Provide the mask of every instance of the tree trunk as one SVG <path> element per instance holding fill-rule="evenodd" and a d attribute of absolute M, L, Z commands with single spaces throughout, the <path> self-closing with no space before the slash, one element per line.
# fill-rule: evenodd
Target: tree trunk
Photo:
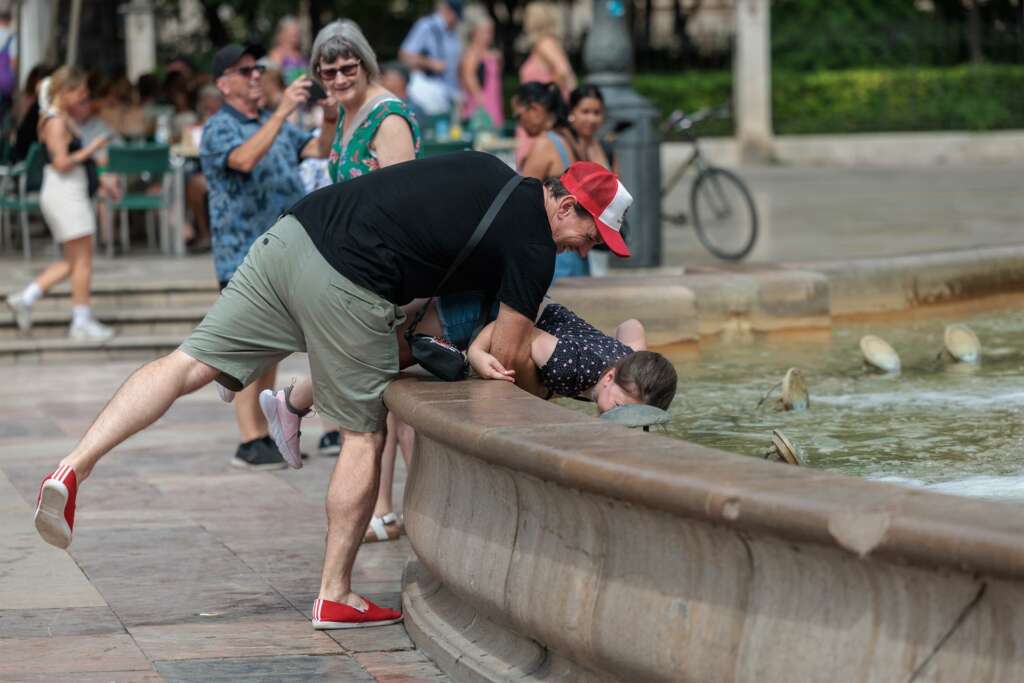
<path fill-rule="evenodd" d="M 982 63 L 984 59 L 982 47 L 982 31 L 980 11 L 978 4 L 978 0 L 968 0 L 967 7 L 968 15 L 967 20 L 967 39 L 970 58 L 971 63 L 978 64 Z"/>
<path fill-rule="evenodd" d="M 652 31 L 653 19 L 652 20 L 653 6 L 653 0 L 644 0 L 644 22 L 642 36 L 642 44 L 638 47 L 644 50 L 651 50 Z"/>
<path fill-rule="evenodd" d="M 217 49 L 229 43 L 230 41 L 229 35 L 225 26 L 221 20 L 218 13 L 218 8 L 221 3 L 217 0 L 200 0 L 202 6 L 204 18 L 207 26 L 207 35 L 212 45 Z"/>

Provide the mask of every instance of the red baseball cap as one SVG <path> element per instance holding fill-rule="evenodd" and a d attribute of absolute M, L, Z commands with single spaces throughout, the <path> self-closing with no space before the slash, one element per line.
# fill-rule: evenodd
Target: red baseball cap
<path fill-rule="evenodd" d="M 615 255 L 622 257 L 630 257 L 630 251 L 621 234 L 621 228 L 625 214 L 634 199 L 614 174 L 597 163 L 586 161 L 572 163 L 561 177 L 562 183 L 575 199 L 593 218 L 603 241 Z"/>

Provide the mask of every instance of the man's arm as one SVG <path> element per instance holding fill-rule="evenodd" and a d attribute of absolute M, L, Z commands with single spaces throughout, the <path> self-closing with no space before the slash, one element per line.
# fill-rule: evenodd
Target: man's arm
<path fill-rule="evenodd" d="M 310 82 L 307 77 L 299 77 L 283 93 L 280 104 L 271 116 L 255 134 L 233 150 L 229 155 L 227 161 L 228 168 L 243 173 L 250 173 L 271 147 L 282 128 L 286 120 L 297 107 L 308 99 L 309 95 L 308 87 Z"/>
<path fill-rule="evenodd" d="M 320 103 L 324 113 L 319 136 L 309 141 L 301 151 L 300 157 L 304 158 L 328 158 L 334 139 L 339 116 L 338 107 L 332 95 Z"/>
<path fill-rule="evenodd" d="M 446 65 L 444 61 L 435 58 L 423 53 L 432 50 L 430 31 L 430 18 L 426 17 L 419 20 L 415 23 L 399 49 L 399 60 L 411 69 L 423 71 L 429 73 L 440 73 L 444 71 Z"/>
<path fill-rule="evenodd" d="M 536 366 L 531 357 L 531 341 L 534 321 L 502 302 L 499 309 L 498 317 L 493 329 L 490 348 L 490 352 L 503 367 L 514 371 L 516 384 L 529 392 L 544 397 L 546 392 L 540 382 Z"/>

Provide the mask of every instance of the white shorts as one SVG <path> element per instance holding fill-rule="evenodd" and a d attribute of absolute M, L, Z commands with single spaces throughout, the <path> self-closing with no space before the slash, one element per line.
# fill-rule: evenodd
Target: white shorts
<path fill-rule="evenodd" d="M 88 195 L 88 181 L 86 171 L 82 165 L 78 165 L 66 173 L 59 173 L 50 165 L 44 166 L 42 186 L 39 198 L 41 212 L 56 242 L 62 243 L 85 236 L 93 235 L 96 231 L 96 222 L 94 206 Z"/>

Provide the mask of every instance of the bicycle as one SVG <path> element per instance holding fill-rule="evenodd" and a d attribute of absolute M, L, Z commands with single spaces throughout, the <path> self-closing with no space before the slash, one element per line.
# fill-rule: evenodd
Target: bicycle
<path fill-rule="evenodd" d="M 696 175 L 690 191 L 689 206 L 695 231 L 701 243 L 716 257 L 726 260 L 740 260 L 747 256 L 754 247 L 758 232 L 758 215 L 752 195 L 740 177 L 733 172 L 713 165 L 703 155 L 695 129 L 699 123 L 714 117 L 728 116 L 728 104 L 713 108 L 705 108 L 690 114 L 675 110 L 661 129 L 663 134 L 675 130 L 683 135 L 684 141 L 692 145 L 693 151 L 687 160 L 673 173 L 661 192 L 662 200 L 677 186 L 691 167 L 696 166 Z M 662 213 L 662 219 L 670 224 L 685 225 L 688 221 L 686 213 L 672 214 Z"/>

